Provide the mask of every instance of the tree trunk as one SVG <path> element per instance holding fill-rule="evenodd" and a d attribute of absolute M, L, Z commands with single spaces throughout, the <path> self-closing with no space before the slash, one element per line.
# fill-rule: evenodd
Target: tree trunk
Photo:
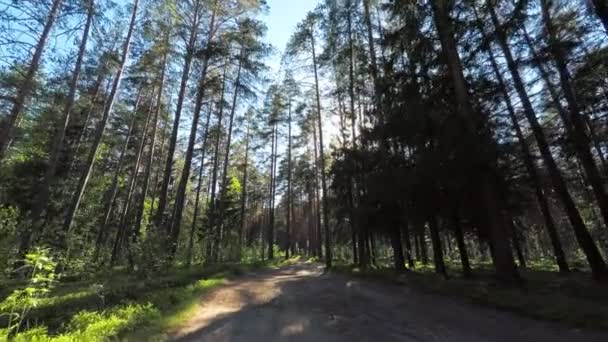
<path fill-rule="evenodd" d="M 247 226 L 246 214 L 247 198 L 248 166 L 249 168 L 249 150 L 250 128 L 250 122 L 248 117 L 247 126 L 246 138 L 245 147 L 245 156 L 243 176 L 243 181 L 241 199 L 240 224 L 239 234 L 238 239 L 238 246 L 239 254 L 238 261 L 241 261 L 243 235 Z"/>
<path fill-rule="evenodd" d="M 169 257 L 173 258 L 177 250 L 177 245 L 180 232 L 181 224 L 185 202 L 186 189 L 190 176 L 192 162 L 200 118 L 200 114 L 202 110 L 203 101 L 206 91 L 205 82 L 208 69 L 210 56 L 208 54 L 204 57 L 197 93 L 195 107 L 193 115 L 189 140 L 185 156 L 185 160 L 177 190 L 174 210 L 170 224 Z M 210 35 L 209 39 L 213 39 Z"/>
<path fill-rule="evenodd" d="M 167 61 L 169 51 L 168 42 L 168 34 L 166 42 L 167 45 L 163 57 L 158 93 L 157 95 L 155 112 L 152 127 L 150 149 L 146 166 L 142 188 L 142 192 L 138 206 L 138 209 L 136 221 L 135 231 L 140 231 L 145 207 L 145 202 L 148 192 L 149 184 L 153 166 L 156 146 L 156 142 L 159 116 L 162 106 L 162 98 L 164 91 L 164 87 L 166 75 Z M 161 150 L 160 156 L 162 156 L 162 148 Z M 150 209 L 152 212 L 152 205 Z"/>
<path fill-rule="evenodd" d="M 155 108 L 152 106 L 154 95 L 154 89 L 153 87 L 151 94 L 150 106 L 144 120 L 144 124 L 135 156 L 135 160 L 127 188 L 127 197 L 123 206 L 118 227 L 118 231 L 112 252 L 112 256 L 110 260 L 110 266 L 114 266 L 120 248 L 123 241 L 127 244 L 127 250 L 129 253 L 129 261 L 131 268 L 133 265 L 133 258 L 131 254 L 129 237 L 134 244 L 139 238 L 140 232 L 138 231 L 128 229 L 127 224 L 128 215 L 135 191 L 135 187 L 139 174 L 139 169 L 141 165 L 141 161 L 146 143 L 146 138 L 152 115 L 152 110 Z"/>
<path fill-rule="evenodd" d="M 191 127 L 190 135 L 185 157 L 185 161 L 179 184 L 178 185 L 174 209 L 169 227 L 170 236 L 169 243 L 169 257 L 173 259 L 177 250 L 177 245 L 179 237 L 185 199 L 186 188 L 189 180 L 197 133 L 203 102 L 206 92 L 205 81 L 206 81 L 209 64 L 211 57 L 210 47 L 214 38 L 214 34 L 216 31 L 215 22 L 217 11 L 217 6 L 218 0 L 215 0 L 213 4 L 210 22 L 209 21 L 206 49 L 203 58 L 196 98 Z"/>
<path fill-rule="evenodd" d="M 129 254 L 129 260 L 132 265 L 132 258 L 130 254 L 130 247 L 128 238 L 131 237 L 134 243 L 139 236 L 139 232 L 129 231 L 127 225 L 128 215 L 135 190 L 138 177 L 138 171 L 140 167 L 146 140 L 147 133 L 152 114 L 154 107 L 151 105 L 144 119 L 144 124 L 137 150 L 136 157 L 131 173 L 129 182 L 127 188 L 127 195 L 121 212 L 117 234 L 114 244 L 110 262 L 110 267 L 114 266 L 123 241 L 126 243 Z M 153 99 L 154 92 L 154 88 L 151 93 Z"/>
<path fill-rule="evenodd" d="M 581 248 L 585 254 L 595 276 L 600 277 L 608 276 L 605 264 L 597 248 L 590 235 L 571 195 L 567 187 L 567 185 L 551 153 L 549 145 L 544 135 L 524 86 L 516 64 L 506 43 L 506 36 L 499 23 L 493 7 L 489 7 L 490 14 L 495 27 L 497 28 L 496 34 L 503 51 L 513 78 L 514 84 L 524 107 L 524 112 L 529 122 L 546 166 L 548 170 L 555 190 L 564 206 L 566 213 L 573 228 L 578 242 Z M 554 232 L 549 232 L 555 250 L 559 252 L 559 247 L 553 242 L 559 240 L 559 236 L 551 236 Z"/>
<path fill-rule="evenodd" d="M 71 112 L 75 102 L 77 88 L 87 43 L 94 14 L 94 0 L 89 0 L 87 6 L 87 17 L 80 44 L 73 75 L 69 85 L 69 91 L 66 105 L 63 111 L 63 115 L 58 126 L 59 130 L 56 135 L 52 145 L 48 163 L 43 180 L 39 186 L 36 193 L 30 214 L 32 224 L 37 225 L 42 216 L 45 209 L 48 205 L 49 201 L 50 187 L 53 185 L 59 161 L 65 140 L 66 131 L 70 120 Z"/>
<path fill-rule="evenodd" d="M 457 212 L 454 212 L 452 219 L 453 228 L 457 243 L 460 257 L 461 261 L 462 269 L 464 278 L 469 278 L 472 276 L 472 272 L 466 247 L 465 240 L 459 216 Z"/>
<path fill-rule="evenodd" d="M 134 29 L 135 27 L 139 3 L 139 0 L 134 0 L 134 5 L 131 17 L 128 31 L 120 61 L 118 68 L 106 106 L 93 138 L 93 143 L 89 152 L 83 172 L 81 173 L 77 187 L 71 199 L 65 218 L 63 225 L 63 236 L 60 237 L 62 247 L 66 248 L 65 244 L 75 216 L 80 204 L 94 166 L 95 158 L 105 131 L 107 122 L 112 111 L 115 100 L 119 91 L 125 66 L 127 61 Z"/>
<path fill-rule="evenodd" d="M 289 252 L 292 245 L 291 227 L 292 221 L 292 167 L 292 124 L 291 99 L 290 97 L 288 107 L 288 154 L 287 177 L 287 224 L 286 228 L 287 232 L 286 259 L 290 258 Z"/>
<path fill-rule="evenodd" d="M 198 218 L 199 213 L 200 195 L 202 187 L 202 179 L 204 167 L 207 145 L 209 129 L 210 122 L 212 111 L 213 111 L 210 105 L 208 111 L 204 131 L 204 136 L 201 148 L 201 152 L 200 165 L 198 176 L 196 196 L 194 207 L 193 217 L 190 231 L 189 242 L 187 253 L 186 261 L 188 266 L 190 266 L 192 262 L 192 255 L 194 240 L 194 235 Z"/>
<path fill-rule="evenodd" d="M 219 153 L 221 137 L 221 132 L 224 110 L 224 103 L 225 89 L 227 80 L 226 76 L 227 70 L 227 66 L 226 64 L 223 74 L 222 88 L 220 94 L 218 116 L 218 122 L 217 124 L 218 130 L 215 143 L 214 157 L 211 182 L 211 192 L 209 204 L 210 219 L 209 226 L 209 231 L 208 250 L 207 250 L 209 262 L 214 261 L 217 250 L 216 249 L 216 236 L 217 232 L 215 230 L 217 204 L 216 198 L 219 162 Z"/>
<path fill-rule="evenodd" d="M 415 268 L 415 263 L 413 257 L 413 252 L 412 248 L 410 231 L 408 221 L 404 222 L 404 231 L 405 249 L 405 253 L 408 265 L 411 269 Z"/>
<path fill-rule="evenodd" d="M 114 205 L 117 192 L 118 192 L 118 181 L 123 167 L 124 161 L 136 122 L 139 104 L 141 99 L 141 94 L 143 89 L 140 89 L 136 101 L 126 137 L 121 150 L 112 181 L 108 194 L 103 216 L 102 217 L 102 221 L 97 234 L 94 256 L 94 260 L 96 261 L 105 239 L 105 233 L 110 220 Z"/>
<path fill-rule="evenodd" d="M 515 249 L 517 256 L 520 268 L 524 269 L 527 267 L 525 259 L 521 246 L 517 232 L 517 231 L 512 221 L 511 223 L 510 221 L 509 225 L 511 229 L 511 240 Z"/>
<path fill-rule="evenodd" d="M 405 269 L 405 261 L 403 252 L 403 248 L 401 240 L 401 231 L 399 225 L 395 224 L 391 229 L 391 243 L 393 251 L 393 255 L 394 267 L 396 272 L 403 272 Z"/>
<path fill-rule="evenodd" d="M 42 57 L 48 38 L 57 18 L 64 0 L 54 0 L 52 4 L 40 37 L 36 45 L 33 56 L 24 78 L 23 83 L 19 88 L 15 97 L 13 106 L 7 118 L 0 125 L 0 162 L 4 159 L 6 152 L 10 146 L 14 138 L 14 132 L 21 118 L 24 107 L 33 90 L 35 78 L 40 66 Z"/>
<path fill-rule="evenodd" d="M 534 186 L 536 195 L 545 223 L 545 227 L 551 239 L 555 258 L 558 264 L 560 271 L 566 273 L 569 271 L 562 245 L 560 241 L 556 226 L 550 211 L 548 202 L 541 183 L 539 175 L 530 150 L 520 125 L 513 106 L 510 95 L 507 89 L 493 52 L 490 46 L 486 50 L 489 57 L 500 90 L 504 98 L 504 101 L 522 151 L 524 164 Z M 518 68 L 512 56 L 504 33 L 492 15 L 494 24 L 497 29 L 496 35 L 505 56 L 520 98 L 525 97 L 529 103 L 529 99 L 522 83 Z M 477 23 L 482 36 L 487 37 L 482 23 L 479 18 L 476 10 L 474 8 Z M 524 105 L 524 110 L 529 110 L 531 106 Z M 541 128 L 540 134 L 546 142 Z M 532 124 L 533 130 L 539 125 Z M 549 150 L 548 157 L 553 158 Z M 489 10 L 493 13 L 493 7 Z M 532 113 L 534 119 L 537 117 Z"/>
<path fill-rule="evenodd" d="M 608 197 L 601 176 L 589 147 L 589 139 L 586 134 L 585 125 L 571 82 L 571 78 L 567 63 L 567 55 L 557 37 L 557 33 L 550 15 L 550 10 L 548 0 L 541 0 L 541 7 L 542 17 L 548 36 L 548 44 L 556 64 L 563 93 L 568 104 L 568 110 L 569 118 L 573 128 L 568 132 L 579 160 L 585 171 L 588 180 L 592 188 L 604 220 L 604 225 L 608 224 Z M 608 272 L 604 263 L 603 268 L 604 277 L 608 278 Z M 602 268 L 599 262 L 595 267 Z"/>
<path fill-rule="evenodd" d="M 483 128 L 480 144 L 493 146 L 495 143 L 485 127 L 481 113 L 475 110 L 470 100 L 468 92 L 468 86 L 464 76 L 461 62 L 454 36 L 450 15 L 448 0 L 437 0 L 432 3 L 433 17 L 439 33 L 442 48 L 452 80 L 457 102 L 459 106 L 457 111 L 465 125 L 465 135 L 478 134 L 480 128 Z M 495 265 L 496 275 L 506 283 L 519 284 L 520 280 L 508 240 L 508 236 L 504 224 L 504 214 L 496 195 L 500 193 L 498 184 L 505 183 L 500 181 L 500 173 L 495 164 L 495 160 L 483 160 L 481 166 L 482 170 L 479 175 L 480 193 L 484 204 L 491 220 L 489 227 L 491 238 L 494 242 L 497 257 Z"/>
<path fill-rule="evenodd" d="M 272 138 L 273 140 L 272 146 L 271 161 L 270 185 L 269 202 L 269 220 L 268 243 L 268 259 L 270 260 L 274 259 L 274 239 L 275 231 L 274 233 L 275 217 L 275 200 L 276 178 L 276 171 L 278 134 L 278 124 L 274 122 Z"/>
<path fill-rule="evenodd" d="M 223 169 L 221 187 L 221 193 L 220 200 L 218 229 L 221 237 L 224 227 L 225 204 L 228 187 L 228 175 L 232 138 L 232 134 L 234 122 L 234 118 L 236 111 L 238 100 L 242 67 L 243 59 L 245 58 L 244 53 L 244 48 L 241 48 L 240 56 L 239 58 L 236 78 L 234 82 L 234 88 L 235 88 L 233 96 L 228 128 L 227 135 L 226 149 L 224 157 Z"/>
<path fill-rule="evenodd" d="M 197 42 L 200 22 L 200 14 L 201 0 L 196 0 L 189 40 L 185 50 L 184 63 L 184 67 L 182 73 L 180 87 L 171 135 L 169 142 L 167 155 L 161 187 L 158 206 L 155 219 L 155 223 L 158 229 L 162 226 L 168 199 L 168 189 L 171 178 L 175 153 L 179 131 L 179 127 L 183 105 L 186 94 L 193 59 Z M 166 232 L 171 234 L 171 228 L 169 224 Z M 215 17 L 214 14 L 212 17 L 212 28 Z"/>
<path fill-rule="evenodd" d="M 328 197 L 328 191 L 325 170 L 325 158 L 323 140 L 322 122 L 321 105 L 319 83 L 316 50 L 314 32 L 314 27 L 311 27 L 311 32 L 310 34 L 315 81 L 316 103 L 317 107 L 319 144 L 319 162 L 323 195 L 322 200 L 322 204 L 323 222 L 325 234 L 325 259 L 327 268 L 331 268 L 332 264 L 332 242 L 329 224 L 329 217 L 328 212 L 329 208 Z"/>
<path fill-rule="evenodd" d="M 98 77 L 96 81 L 89 105 L 87 109 L 86 114 L 82 123 L 82 127 L 75 142 L 71 145 L 74 151 L 69 158 L 69 172 L 73 171 L 79 155 L 84 137 L 87 133 L 88 128 L 91 117 L 96 108 L 96 104 L 102 88 L 106 76 L 107 69 L 107 65 L 103 64 L 100 68 Z M 104 89 L 106 94 L 110 88 L 111 78 Z M 102 107 L 105 111 L 106 101 L 104 97 Z"/>
<path fill-rule="evenodd" d="M 319 167 L 318 148 L 317 135 L 316 118 L 313 117 L 312 121 L 312 125 L 314 153 L 314 182 L 315 202 L 316 224 L 316 231 L 317 239 L 316 243 L 317 251 L 317 255 L 320 259 L 323 257 L 322 246 L 323 237 L 322 239 L 321 211 L 321 205 L 319 191 Z"/>
<path fill-rule="evenodd" d="M 447 274 L 444 259 L 442 247 L 437 219 L 436 217 L 431 217 L 428 221 L 429 226 L 431 234 L 431 239 L 433 247 L 433 259 L 436 273 L 441 275 L 445 278 L 447 278 Z"/>

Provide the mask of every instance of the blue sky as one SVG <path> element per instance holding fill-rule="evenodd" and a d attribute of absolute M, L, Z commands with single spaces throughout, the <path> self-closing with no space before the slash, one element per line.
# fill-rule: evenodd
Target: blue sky
<path fill-rule="evenodd" d="M 269 13 L 262 18 L 268 27 L 267 38 L 268 42 L 278 49 L 278 55 L 273 57 L 272 61 L 269 61 L 269 65 L 277 71 L 279 64 L 280 55 L 294 30 L 297 24 L 306 16 L 307 12 L 313 9 L 321 0 L 267 0 L 268 4 L 270 8 Z"/>

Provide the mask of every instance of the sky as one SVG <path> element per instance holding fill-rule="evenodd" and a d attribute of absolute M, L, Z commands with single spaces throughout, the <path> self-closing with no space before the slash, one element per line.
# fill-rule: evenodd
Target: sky
<path fill-rule="evenodd" d="M 308 11 L 312 10 L 321 0 L 268 0 L 267 2 L 270 8 L 269 13 L 261 18 L 266 24 L 268 28 L 267 37 L 267 41 L 273 45 L 279 52 L 269 61 L 269 65 L 274 69 L 275 73 L 279 71 L 280 57 L 291 35 L 294 31 L 296 26 L 306 15 Z"/>

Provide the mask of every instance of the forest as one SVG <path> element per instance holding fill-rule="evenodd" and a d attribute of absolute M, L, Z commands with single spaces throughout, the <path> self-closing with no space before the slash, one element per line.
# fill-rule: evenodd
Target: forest
<path fill-rule="evenodd" d="M 580 328 L 608 329 L 608 2 L 604 0 L 318 0 L 313 10 L 301 16 L 286 46 L 272 46 L 263 17 L 274 11 L 270 0 L 0 0 L 0 341 L 68 341 L 153 340 L 152 336 L 175 328 L 200 295 L 237 277 L 269 268 L 324 266 L 323 274 L 377 281 L 381 279 L 469 300 L 487 306 Z"/>

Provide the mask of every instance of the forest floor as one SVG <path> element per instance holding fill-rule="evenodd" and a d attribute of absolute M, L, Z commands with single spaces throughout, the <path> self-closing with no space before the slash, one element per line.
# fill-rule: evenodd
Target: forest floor
<path fill-rule="evenodd" d="M 231 280 L 200 298 L 198 306 L 180 326 L 169 333 L 170 339 L 178 342 L 197 341 L 229 342 L 250 341 L 315 341 L 467 341 L 608 341 L 608 333 L 595 332 L 569 328 L 559 324 L 524 318 L 511 313 L 482 307 L 439 295 L 425 293 L 400 285 L 366 279 L 341 272 L 324 273 L 322 264 L 300 262 L 293 265 L 247 273 Z"/>

